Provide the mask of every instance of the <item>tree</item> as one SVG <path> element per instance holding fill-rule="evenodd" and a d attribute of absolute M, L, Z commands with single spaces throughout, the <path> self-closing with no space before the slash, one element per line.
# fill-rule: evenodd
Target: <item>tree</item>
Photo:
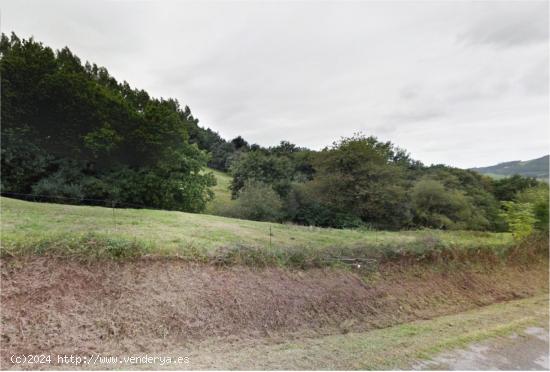
<path fill-rule="evenodd" d="M 535 224 L 537 220 L 536 220 L 532 203 L 520 203 L 509 201 L 502 202 L 504 211 L 502 215 L 509 227 L 515 239 L 521 240 L 531 235 L 534 229 Z"/>
<path fill-rule="evenodd" d="M 332 148 L 327 148 L 314 156 L 313 163 L 315 174 L 309 186 L 319 202 L 333 210 L 349 215 L 353 215 L 370 224 L 377 227 L 394 229 L 406 226 L 410 223 L 411 215 L 406 189 L 407 178 L 407 167 L 396 159 L 396 154 L 401 152 L 389 142 L 380 142 L 374 137 L 367 137 L 360 135 L 356 135 L 333 144 Z"/>
<path fill-rule="evenodd" d="M 415 218 L 415 222 L 419 225 L 442 229 L 471 228 L 476 229 L 476 226 L 472 226 L 472 217 L 471 206 L 463 193 L 457 190 L 451 190 L 446 188 L 440 181 L 429 179 L 422 179 L 415 184 L 411 191 L 411 197 Z"/>
<path fill-rule="evenodd" d="M 239 136 L 231 140 L 231 145 L 232 144 L 235 150 L 247 149 L 249 146 L 247 141 L 245 140 L 240 136 Z"/>
<path fill-rule="evenodd" d="M 543 231 L 547 233 L 549 229 L 549 193 L 548 184 L 541 182 L 535 187 L 525 189 L 516 195 L 515 200 L 519 203 L 527 203 L 532 204 L 534 216 L 536 220 L 535 227 L 539 230 Z"/>
<path fill-rule="evenodd" d="M 271 185 L 279 195 L 284 197 L 288 192 L 293 176 L 294 170 L 291 161 L 287 158 L 266 154 L 262 151 L 250 151 L 242 154 L 238 160 L 234 161 L 230 169 L 233 179 L 230 187 L 232 192 L 233 197 L 236 197 L 247 181 L 255 181 Z"/>
<path fill-rule="evenodd" d="M 500 179 L 493 181 L 494 194 L 497 199 L 501 201 L 512 201 L 516 196 L 516 194 L 528 188 L 537 186 L 538 182 L 535 178 L 525 177 L 518 175 L 513 175 L 513 176 Z"/>
<path fill-rule="evenodd" d="M 209 189 L 215 182 L 212 175 L 201 173 L 208 160 L 207 154 L 189 141 L 188 128 L 196 128 L 198 121 L 187 106 L 183 110 L 175 99 L 152 99 L 146 92 L 132 88 L 125 82 L 119 83 L 103 68 L 90 63 L 83 64 L 67 47 L 55 52 L 32 39 L 21 40 L 13 33 L 10 38 L 2 34 L 0 41 L 1 60 L 0 65 L 2 92 L 2 144 L 2 192 L 21 193 L 40 193 L 47 196 L 58 195 L 78 199 L 105 198 L 152 207 L 190 211 L 201 211 L 212 194 Z"/>

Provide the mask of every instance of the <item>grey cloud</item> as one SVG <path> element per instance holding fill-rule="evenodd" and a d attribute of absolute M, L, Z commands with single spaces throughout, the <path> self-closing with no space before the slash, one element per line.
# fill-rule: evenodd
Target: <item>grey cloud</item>
<path fill-rule="evenodd" d="M 524 88 L 528 94 L 548 96 L 549 88 L 549 73 L 548 56 L 536 63 L 522 75 L 521 82 Z"/>
<path fill-rule="evenodd" d="M 475 23 L 470 25 L 470 29 L 460 34 L 458 40 L 476 44 L 485 44 L 500 47 L 507 47 L 524 45 L 528 45 L 534 43 L 548 43 L 548 1 L 539 2 L 531 1 L 502 3 L 504 2 L 493 2 L 477 4 L 485 9 L 480 9 L 482 15 L 477 17 Z"/>
<path fill-rule="evenodd" d="M 387 115 L 387 118 L 390 123 L 401 123 L 405 124 L 411 122 L 423 121 L 427 121 L 438 118 L 444 117 L 446 114 L 443 110 L 437 109 L 428 109 L 426 110 L 419 110 L 404 112 L 399 112 Z"/>

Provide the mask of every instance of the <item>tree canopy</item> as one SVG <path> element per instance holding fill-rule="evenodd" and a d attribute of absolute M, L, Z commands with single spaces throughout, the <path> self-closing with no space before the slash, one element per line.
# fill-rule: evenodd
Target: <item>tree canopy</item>
<path fill-rule="evenodd" d="M 21 40 L 13 33 L 10 38 L 3 34 L 0 40 L 2 91 L 2 192 L 35 193 L 70 197 L 77 201 L 83 199 L 110 199 L 117 202 L 188 211 L 201 211 L 212 195 L 208 188 L 215 183 L 214 176 L 200 172 L 208 161 L 207 153 L 191 142 L 189 133 L 196 129 L 197 122 L 188 107 L 182 108 L 176 100 L 151 98 L 145 91 L 130 88 L 126 82 L 118 83 L 104 68 L 88 63 L 83 64 L 67 47 L 55 52 L 32 39 Z"/>

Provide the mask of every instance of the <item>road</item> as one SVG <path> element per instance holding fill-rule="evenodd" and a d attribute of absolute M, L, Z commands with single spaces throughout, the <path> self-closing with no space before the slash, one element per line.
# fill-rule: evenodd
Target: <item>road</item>
<path fill-rule="evenodd" d="M 522 332 L 484 342 L 471 344 L 467 348 L 443 353 L 427 361 L 421 361 L 414 365 L 412 369 L 427 370 L 549 370 L 549 337 L 548 330 L 540 327 L 528 327 Z"/>

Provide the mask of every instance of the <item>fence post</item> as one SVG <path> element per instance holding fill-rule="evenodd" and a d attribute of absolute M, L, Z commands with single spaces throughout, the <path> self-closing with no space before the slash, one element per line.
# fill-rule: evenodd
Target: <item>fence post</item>
<path fill-rule="evenodd" d="M 113 224 L 116 231 L 116 224 L 115 207 L 116 203 L 113 199 L 111 202 L 112 206 L 113 218 Z"/>

